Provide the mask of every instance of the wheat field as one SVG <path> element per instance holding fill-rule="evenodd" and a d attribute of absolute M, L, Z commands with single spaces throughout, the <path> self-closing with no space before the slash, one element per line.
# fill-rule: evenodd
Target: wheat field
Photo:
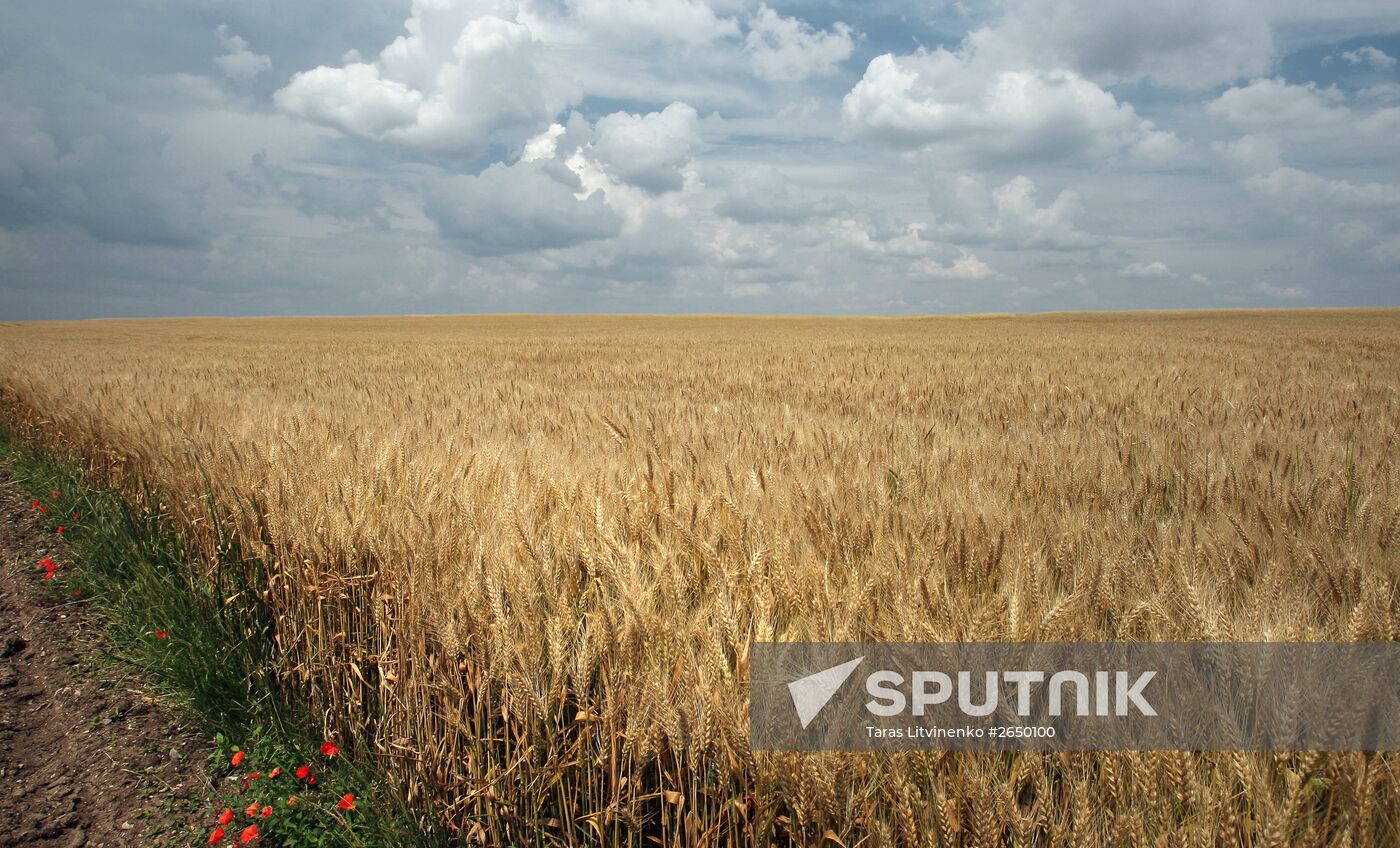
<path fill-rule="evenodd" d="M 762 640 L 1396 640 L 1400 635 L 1400 310 L 859 319 L 602 317 L 130 320 L 0 325 L 0 390 L 11 425 L 72 452 L 136 498 L 152 483 L 164 509 L 203 553 L 191 569 L 214 568 L 229 539 L 266 562 L 280 668 L 328 725 L 378 752 L 420 809 L 470 844 L 1193 845 L 1388 845 L 1400 843 L 1400 759 L 1391 754 L 1114 753 L 808 754 L 752 752 L 747 745 L 747 646 Z"/>

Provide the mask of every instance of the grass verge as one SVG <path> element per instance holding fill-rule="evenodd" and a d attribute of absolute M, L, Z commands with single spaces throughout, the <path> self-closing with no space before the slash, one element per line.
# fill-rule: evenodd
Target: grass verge
<path fill-rule="evenodd" d="M 266 846 L 316 847 L 442 846 L 443 838 L 420 827 L 368 752 L 344 740 L 324 740 L 311 710 L 278 680 L 271 616 L 262 599 L 262 562 L 243 555 L 232 542 L 220 547 L 220 562 L 204 568 L 193 568 L 181 536 L 159 507 L 138 507 L 113 490 L 93 482 L 77 464 L 33 442 L 17 438 L 0 423 L 0 459 L 10 459 L 14 481 L 32 495 L 32 506 L 65 541 L 64 553 L 37 565 L 36 575 L 52 593 L 79 600 L 99 613 L 119 661 L 134 665 L 165 699 L 194 717 L 211 737 L 211 773 L 219 778 L 209 812 L 210 837 L 222 832 L 221 844 L 237 844 L 244 834 Z M 158 505 L 163 501 L 149 491 L 138 501 Z M 234 816 L 221 826 L 217 817 L 226 809 Z"/>

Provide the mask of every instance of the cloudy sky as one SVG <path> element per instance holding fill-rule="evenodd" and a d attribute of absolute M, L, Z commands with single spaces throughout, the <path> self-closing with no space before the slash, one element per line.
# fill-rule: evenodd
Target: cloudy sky
<path fill-rule="evenodd" d="M 133 315 L 490 312 L 496 311 L 902 313 L 1236 306 L 1400 305 L 1400 5 L 1391 0 L 1160 0 L 1152 5 L 1102 0 L 841 3 L 715 0 L 13 0 L 0 6 L 0 319 Z"/>

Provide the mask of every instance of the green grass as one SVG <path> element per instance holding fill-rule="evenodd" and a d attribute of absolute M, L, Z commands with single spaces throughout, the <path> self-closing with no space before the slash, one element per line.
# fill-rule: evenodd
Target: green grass
<path fill-rule="evenodd" d="M 269 614 L 259 595 L 264 566 L 259 558 L 246 556 L 230 540 L 220 546 L 219 562 L 196 568 L 173 522 L 158 510 L 144 509 L 88 479 L 77 464 L 17 438 L 0 426 L 0 457 L 11 460 L 14 481 L 40 503 L 51 532 L 61 527 L 66 547 L 53 580 L 43 584 L 56 595 L 98 611 L 119 661 L 135 668 L 167 702 L 196 719 L 211 739 L 211 775 L 226 778 L 210 801 L 209 822 L 224 808 L 234 809 L 238 817 L 227 829 L 230 843 L 249 822 L 243 809 L 254 800 L 275 810 L 272 817 L 258 821 L 267 846 L 432 846 L 444 844 L 440 836 L 421 830 L 363 747 L 338 739 L 343 751 L 332 759 L 321 755 L 319 728 L 277 677 Z M 240 780 L 251 771 L 269 772 L 277 766 L 285 771 L 278 779 Z M 295 777 L 296 767 L 309 764 L 318 778 L 314 786 Z M 337 799 L 354 792 L 356 810 L 338 810 Z M 235 750 L 246 754 L 240 769 L 229 764 Z M 141 503 L 162 504 L 155 492 L 146 492 Z M 286 802 L 292 794 L 299 799 L 293 807 Z"/>

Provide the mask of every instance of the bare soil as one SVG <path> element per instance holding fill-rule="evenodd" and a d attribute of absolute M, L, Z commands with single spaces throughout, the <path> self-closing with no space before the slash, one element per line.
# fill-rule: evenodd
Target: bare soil
<path fill-rule="evenodd" d="M 96 619 L 80 598 L 58 598 L 57 581 L 46 585 L 38 563 L 45 555 L 66 563 L 62 539 L 49 531 L 31 505 L 32 498 L 12 482 L 9 464 L 0 462 L 0 847 L 61 848 L 191 845 L 206 843 L 201 813 L 212 788 L 205 769 L 207 742 L 114 661 Z"/>

